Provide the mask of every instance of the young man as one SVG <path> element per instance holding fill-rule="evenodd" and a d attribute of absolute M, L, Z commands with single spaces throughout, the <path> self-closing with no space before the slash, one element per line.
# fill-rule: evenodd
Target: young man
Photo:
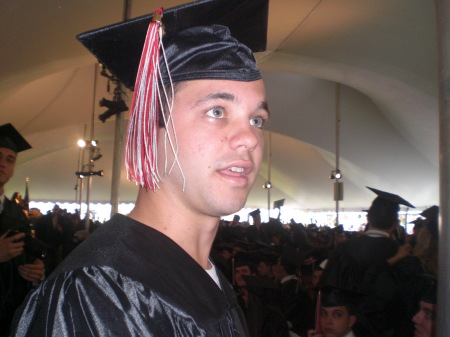
<path fill-rule="evenodd" d="M 437 280 L 432 277 L 427 277 L 427 286 L 424 292 L 421 297 L 420 304 L 420 308 L 416 315 L 413 317 L 412 321 L 414 324 L 414 337 L 435 337 L 436 333 L 436 319 L 437 297 Z"/>
<path fill-rule="evenodd" d="M 390 337 L 398 337 L 399 322 L 405 319 L 406 313 L 400 302 L 397 280 L 392 275 L 391 264 L 408 255 L 410 250 L 409 246 L 400 246 L 389 236 L 398 225 L 398 213 L 400 204 L 410 207 L 415 207 L 404 199 L 394 194 L 370 188 L 377 196 L 373 201 L 368 211 L 368 229 L 363 236 L 357 237 L 338 245 L 327 263 L 323 276 L 323 285 L 354 289 L 365 294 L 364 300 L 359 304 L 360 318 L 353 329 L 365 337 L 385 336 Z"/>
<path fill-rule="evenodd" d="M 319 321 L 320 331 L 312 330 L 308 331 L 308 337 L 356 337 L 352 329 L 357 320 L 351 298 L 355 296 L 349 291 L 337 288 L 326 287 L 321 292 L 321 303 L 319 315 Z"/>
<path fill-rule="evenodd" d="M 225 26 L 197 26 L 191 22 L 192 18 L 200 19 L 202 25 L 228 21 L 231 32 L 246 34 L 249 30 L 267 29 L 267 1 L 243 1 L 217 0 L 197 2 L 164 12 L 162 22 L 166 29 L 161 56 L 152 74 L 147 74 L 146 61 L 153 60 L 155 51 L 145 49 L 159 42 L 160 22 L 151 22 L 135 87 L 135 94 L 129 125 L 127 148 L 127 166 L 130 176 L 141 185 L 135 207 L 128 216 L 116 215 L 80 245 L 31 296 L 17 319 L 15 336 L 247 336 L 247 329 L 232 288 L 209 260 L 209 254 L 219 223 L 219 217 L 235 212 L 244 206 L 248 194 L 257 176 L 263 155 L 263 126 L 269 116 L 263 84 L 251 50 L 231 36 Z M 130 54 L 136 43 L 129 38 L 143 41 L 142 36 L 134 36 L 142 25 L 141 18 L 86 34 L 89 45 L 97 34 L 107 34 L 93 43 L 94 53 L 99 57 L 99 44 L 108 49 L 107 56 L 122 43 L 129 44 L 114 56 L 123 58 L 120 62 L 99 58 L 114 74 L 124 73 L 126 78 L 135 64 L 123 71 L 123 64 L 140 58 Z M 156 115 L 155 129 L 146 126 Z M 253 20 L 257 13 L 262 14 L 262 19 Z M 165 126 L 158 128 L 158 116 Z M 237 19 L 242 24 L 237 27 L 233 24 Z M 121 69 L 113 68 L 118 62 Z"/>
<path fill-rule="evenodd" d="M 31 257 L 24 253 L 25 244 L 24 239 L 25 235 L 30 235 L 31 231 L 28 220 L 20 207 L 15 203 L 6 198 L 4 189 L 6 184 L 13 175 L 18 152 L 32 148 L 11 124 L 0 125 L 0 336 L 7 336 L 13 315 L 14 311 L 21 303 L 32 286 L 32 282 L 39 281 L 44 275 L 44 265 L 41 259 Z"/>

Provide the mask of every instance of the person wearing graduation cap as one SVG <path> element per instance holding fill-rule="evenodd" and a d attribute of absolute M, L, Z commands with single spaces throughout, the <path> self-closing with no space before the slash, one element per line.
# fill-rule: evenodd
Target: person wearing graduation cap
<path fill-rule="evenodd" d="M 323 287 L 320 292 L 320 305 L 318 304 L 317 308 L 318 310 L 316 320 L 316 329 L 308 331 L 308 337 L 355 337 L 357 336 L 352 329 L 358 319 L 355 310 L 355 303 L 357 300 L 357 293 L 353 291 L 345 289 L 332 287 Z"/>
<path fill-rule="evenodd" d="M 377 194 L 368 211 L 368 229 L 363 236 L 351 239 L 338 246 L 326 265 L 323 277 L 323 284 L 338 287 L 356 290 L 365 294 L 364 300 L 360 304 L 361 317 L 356 324 L 355 328 L 362 336 L 390 337 L 394 336 L 398 337 L 399 322 L 407 320 L 407 314 L 405 308 L 401 307 L 400 295 L 397 282 L 393 274 L 393 265 L 411 253 L 411 248 L 408 244 L 401 246 L 389 236 L 399 223 L 398 214 L 400 204 L 410 207 L 415 207 L 400 196 L 368 187 L 372 191 Z"/>
<path fill-rule="evenodd" d="M 14 336 L 248 336 L 244 320 L 231 286 L 209 259 L 210 249 L 217 231 L 220 217 L 237 212 L 243 207 L 258 173 L 263 156 L 263 129 L 269 115 L 263 82 L 252 51 L 263 51 L 266 44 L 268 0 L 204 0 L 165 10 L 157 10 L 153 16 L 146 16 L 83 34 L 79 38 L 111 72 L 129 87 L 134 87 L 134 97 L 131 105 L 125 158 L 129 177 L 140 186 L 135 207 L 128 216 L 117 214 L 75 249 L 28 299 L 17 316 Z"/>
<path fill-rule="evenodd" d="M 23 240 L 25 236 L 31 233 L 29 222 L 21 208 L 14 202 L 8 199 L 5 195 L 5 186 L 13 175 L 16 161 L 18 153 L 27 150 L 31 147 L 15 128 L 9 123 L 4 125 L 0 126 L 0 336 L 7 336 L 8 334 L 14 311 L 21 303 L 32 286 L 32 282 L 39 281 L 44 275 L 44 265 L 41 259 L 37 259 L 30 261 L 25 255 L 24 249 L 25 244 Z"/>
<path fill-rule="evenodd" d="M 430 275 L 424 275 L 423 278 L 426 279 L 427 285 L 421 297 L 420 302 L 420 308 L 412 320 L 414 324 L 414 337 L 435 337 L 436 333 L 436 320 L 437 298 L 437 279 Z"/>

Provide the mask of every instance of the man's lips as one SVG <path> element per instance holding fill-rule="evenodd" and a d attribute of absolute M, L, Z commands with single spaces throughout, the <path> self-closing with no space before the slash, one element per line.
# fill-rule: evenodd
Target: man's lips
<path fill-rule="evenodd" d="M 235 162 L 231 163 L 224 167 L 218 170 L 219 173 L 229 181 L 237 185 L 241 185 L 242 186 L 248 184 L 249 175 L 253 170 L 253 166 L 251 162 L 244 161 Z"/>

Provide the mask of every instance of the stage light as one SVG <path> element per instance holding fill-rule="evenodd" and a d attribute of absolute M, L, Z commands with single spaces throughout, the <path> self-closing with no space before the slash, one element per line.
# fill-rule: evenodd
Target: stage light
<path fill-rule="evenodd" d="M 271 182 L 266 182 L 263 186 L 264 189 L 271 189 L 272 185 Z"/>
<path fill-rule="evenodd" d="M 82 139 L 80 139 L 77 141 L 77 145 L 81 148 L 84 148 L 86 145 L 86 141 Z"/>
<path fill-rule="evenodd" d="M 103 122 L 104 122 L 113 115 L 123 112 L 128 110 L 128 108 L 123 100 L 120 99 L 118 100 L 113 101 L 102 98 L 99 103 L 100 107 L 107 107 L 108 109 L 107 111 L 99 115 L 98 118 Z"/>
<path fill-rule="evenodd" d="M 342 178 L 342 174 L 340 170 L 338 168 L 337 170 L 333 170 L 331 173 L 330 179 L 340 179 Z"/>
<path fill-rule="evenodd" d="M 83 178 L 87 176 L 92 176 L 96 175 L 99 176 L 103 176 L 104 174 L 103 170 L 98 170 L 100 171 L 78 171 L 74 173 L 80 178 Z"/>

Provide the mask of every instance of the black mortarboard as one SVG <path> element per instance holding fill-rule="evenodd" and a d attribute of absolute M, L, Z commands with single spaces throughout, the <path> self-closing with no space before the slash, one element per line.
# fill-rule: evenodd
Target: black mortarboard
<path fill-rule="evenodd" d="M 257 209 L 253 211 L 248 214 L 249 216 L 253 217 L 260 214 L 260 212 L 261 214 L 260 209 Z"/>
<path fill-rule="evenodd" d="M 353 290 L 335 287 L 327 286 L 322 288 L 321 289 L 321 303 L 322 307 L 329 307 L 346 306 L 352 313 L 358 301 L 362 298 L 362 294 Z"/>
<path fill-rule="evenodd" d="M 212 31 L 197 29 L 183 33 L 182 37 L 177 36 L 180 32 L 192 27 L 216 25 L 227 26 L 232 36 L 254 52 L 266 50 L 268 11 L 268 0 L 201 0 L 164 10 L 162 20 L 165 30 L 164 45 L 173 82 L 205 78 L 214 78 L 250 81 L 258 79 L 259 72 L 254 64 L 253 55 L 233 41 L 223 29 L 216 28 Z M 150 14 L 84 33 L 77 36 L 90 52 L 129 88 L 134 88 L 136 77 L 148 27 L 154 15 Z"/>
<path fill-rule="evenodd" d="M 274 209 L 278 208 L 279 210 L 280 208 L 280 207 L 284 205 L 284 203 L 285 199 L 282 199 L 274 201 L 273 206 Z"/>
<path fill-rule="evenodd" d="M 415 208 L 414 206 L 404 199 L 398 195 L 383 191 L 373 188 L 366 186 L 366 187 L 372 191 L 376 194 L 377 194 L 377 199 L 379 198 L 385 201 L 391 202 L 391 203 L 399 205 L 406 205 L 404 206 Z"/>
<path fill-rule="evenodd" d="M 434 205 L 424 210 L 420 215 L 431 221 L 435 222 L 436 223 L 438 222 L 439 208 L 438 206 Z"/>
<path fill-rule="evenodd" d="M 439 233 L 438 225 L 439 207 L 435 205 L 424 210 L 420 215 L 427 219 L 424 222 L 424 226 L 426 226 L 429 232 L 436 238 L 438 238 L 438 231 Z"/>
<path fill-rule="evenodd" d="M 0 147 L 7 148 L 17 153 L 31 148 L 31 146 L 24 138 L 14 127 L 11 123 L 0 126 Z"/>

